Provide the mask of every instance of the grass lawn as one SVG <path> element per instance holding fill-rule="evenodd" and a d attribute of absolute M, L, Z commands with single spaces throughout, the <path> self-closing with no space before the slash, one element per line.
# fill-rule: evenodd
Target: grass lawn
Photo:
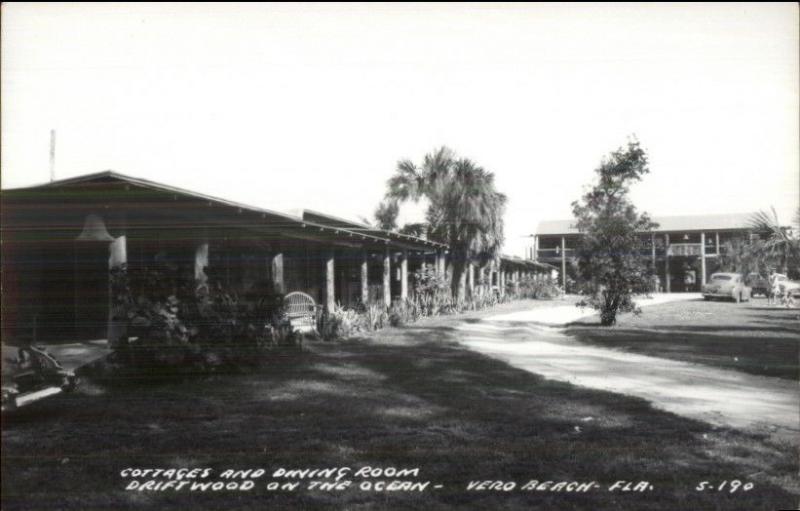
<path fill-rule="evenodd" d="M 598 328 L 596 318 L 589 318 L 576 322 L 568 331 L 580 341 L 654 356 L 698 363 L 755 374 L 798 381 L 800 377 L 800 309 L 789 309 L 768 306 L 765 298 L 755 298 L 751 302 L 738 304 L 726 301 L 685 301 L 645 307 L 640 317 L 628 314 L 619 317 L 617 325 L 611 328 Z"/>
<path fill-rule="evenodd" d="M 256 373 L 179 382 L 108 388 L 88 385 L 82 392 L 46 401 L 4 420 L 2 435 L 2 510 L 226 509 L 586 509 L 691 509 L 766 510 L 795 508 L 800 496 L 797 486 L 797 446 L 774 443 L 766 438 L 720 429 L 653 409 L 644 401 L 547 380 L 457 346 L 453 318 L 441 318 L 402 329 L 387 329 L 368 339 L 308 344 L 303 352 L 276 357 Z M 261 467 L 271 473 L 279 468 L 343 467 L 419 467 L 419 479 L 443 486 L 423 492 L 365 492 L 352 488 L 339 492 L 312 491 L 276 492 L 267 490 L 269 475 L 257 480 L 253 491 L 210 493 L 124 491 L 127 481 L 118 474 L 127 467 L 150 468 L 210 467 L 218 471 Z M 541 481 L 597 481 L 602 487 L 587 493 L 523 492 L 518 487 L 533 479 Z M 518 488 L 508 492 L 466 490 L 472 480 L 516 481 Z M 751 491 L 695 491 L 704 480 L 715 487 L 734 479 L 755 483 Z M 616 480 L 648 481 L 654 489 L 641 493 L 607 491 Z"/>

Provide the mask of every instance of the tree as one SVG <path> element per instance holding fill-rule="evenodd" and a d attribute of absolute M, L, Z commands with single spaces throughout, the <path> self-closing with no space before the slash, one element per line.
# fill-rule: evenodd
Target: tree
<path fill-rule="evenodd" d="M 637 140 L 631 140 L 627 146 L 611 153 L 595 171 L 599 179 L 595 186 L 579 200 L 572 203 L 573 213 L 577 221 L 577 228 L 582 235 L 578 251 L 580 285 L 589 297 L 580 305 L 588 305 L 600 311 L 602 326 L 614 325 L 618 312 L 635 311 L 634 294 L 647 290 L 650 273 L 641 255 L 646 247 L 640 235 L 644 231 L 652 230 L 657 226 L 646 213 L 640 214 L 629 199 L 629 188 L 631 183 L 639 181 L 649 172 L 647 156 Z"/>
<path fill-rule="evenodd" d="M 484 169 L 469 159 L 457 157 L 454 152 L 444 146 L 425 156 L 421 165 L 416 167 L 409 159 L 400 161 L 393 176 L 388 180 L 385 198 L 376 212 L 378 223 L 384 226 L 395 226 L 399 205 L 405 202 L 426 199 L 428 203 L 425 215 L 425 230 L 428 238 L 449 245 L 453 271 L 451 290 L 456 297 L 463 298 L 465 281 L 462 277 L 468 261 L 483 264 L 498 256 L 503 240 L 503 217 L 507 197 L 496 190 L 493 173 Z M 409 231 L 420 232 L 420 226 L 409 226 Z"/>
<path fill-rule="evenodd" d="M 399 212 L 399 208 L 397 203 L 393 201 L 383 201 L 378 206 L 374 214 L 377 227 L 381 229 L 389 231 L 397 229 L 397 217 Z"/>
<path fill-rule="evenodd" d="M 800 263 L 800 233 L 795 232 L 779 221 L 775 208 L 771 208 L 771 214 L 761 211 L 753 215 L 750 223 L 754 233 L 759 235 L 760 242 L 757 246 L 759 257 L 771 263 L 784 274 L 792 273 L 796 277 Z M 796 222 L 800 225 L 800 210 L 798 208 Z"/>
<path fill-rule="evenodd" d="M 768 270 L 773 264 L 767 256 L 764 247 L 764 242 L 761 240 L 752 240 L 741 238 L 735 238 L 725 243 L 721 252 L 719 260 L 721 269 L 728 272 L 737 273 L 745 277 L 751 273 L 757 273 L 765 277 L 768 275 Z"/>

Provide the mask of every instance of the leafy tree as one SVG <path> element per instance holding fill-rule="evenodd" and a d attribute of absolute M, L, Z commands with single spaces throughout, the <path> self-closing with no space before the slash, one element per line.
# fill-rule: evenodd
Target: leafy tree
<path fill-rule="evenodd" d="M 745 277 L 751 273 L 758 273 L 766 278 L 768 270 L 773 265 L 766 256 L 763 241 L 759 240 L 736 239 L 728 240 L 724 245 L 720 255 L 720 268 L 725 271 L 740 274 Z"/>
<path fill-rule="evenodd" d="M 425 228 L 428 239 L 448 244 L 453 265 L 452 292 L 457 297 L 464 297 L 465 273 L 466 264 L 471 261 L 483 264 L 496 257 L 503 242 L 503 217 L 507 197 L 496 190 L 493 173 L 484 169 L 469 159 L 457 157 L 454 152 L 444 146 L 425 156 L 421 165 L 417 166 L 409 160 L 403 160 L 398 163 L 395 173 L 388 181 L 385 199 L 376 213 L 378 223 L 385 226 L 396 225 L 396 216 L 401 203 L 426 199 L 428 204 L 425 216 Z M 414 232 L 421 230 L 416 226 Z"/>
<path fill-rule="evenodd" d="M 647 289 L 649 272 L 641 253 L 646 248 L 640 236 L 641 232 L 651 230 L 658 226 L 644 213 L 640 214 L 629 199 L 629 185 L 638 181 L 649 172 L 647 156 L 637 140 L 631 140 L 626 147 L 611 153 L 595 171 L 599 179 L 595 186 L 579 200 L 572 203 L 573 213 L 577 221 L 577 228 L 583 235 L 578 249 L 579 275 L 582 289 L 589 297 L 579 305 L 588 305 L 600 311 L 602 326 L 614 325 L 618 312 L 635 311 L 634 295 Z"/>
<path fill-rule="evenodd" d="M 772 264 L 784 274 L 797 275 L 800 264 L 800 234 L 781 223 L 774 208 L 771 208 L 771 214 L 761 211 L 753 215 L 750 222 L 754 233 L 759 235 L 760 241 L 755 247 L 756 251 L 755 256 Z M 800 225 L 800 209 L 798 209 L 796 221 Z"/>
<path fill-rule="evenodd" d="M 374 214 L 375 218 L 375 222 L 378 228 L 391 231 L 397 229 L 397 218 L 399 211 L 399 207 L 396 201 L 383 201 L 378 206 Z"/>

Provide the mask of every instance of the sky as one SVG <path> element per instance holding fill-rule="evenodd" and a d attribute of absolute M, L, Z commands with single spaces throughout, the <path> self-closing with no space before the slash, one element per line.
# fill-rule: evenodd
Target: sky
<path fill-rule="evenodd" d="M 495 173 L 497 188 L 508 196 L 505 253 L 522 256 L 539 221 L 571 218 L 571 205 L 591 183 L 600 160 L 635 135 L 649 154 L 650 174 L 631 191 L 637 206 L 655 216 L 746 212 L 774 207 L 786 223 L 795 214 L 800 194 L 798 8 L 797 4 L 334 4 L 2 4 L 2 188 L 48 182 L 50 130 L 56 129 L 55 176 L 60 179 L 109 169 L 281 212 L 305 207 L 352 219 L 371 216 L 399 159 L 418 161 L 442 144 Z M 421 206 L 403 208 L 400 220 L 417 220 Z"/>

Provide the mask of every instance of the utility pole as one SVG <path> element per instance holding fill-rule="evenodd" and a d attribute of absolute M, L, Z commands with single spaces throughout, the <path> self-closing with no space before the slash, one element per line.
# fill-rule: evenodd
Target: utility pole
<path fill-rule="evenodd" d="M 50 141 L 49 160 L 50 180 L 51 182 L 55 180 L 55 149 L 56 137 L 55 130 L 51 128 L 50 133 Z"/>

